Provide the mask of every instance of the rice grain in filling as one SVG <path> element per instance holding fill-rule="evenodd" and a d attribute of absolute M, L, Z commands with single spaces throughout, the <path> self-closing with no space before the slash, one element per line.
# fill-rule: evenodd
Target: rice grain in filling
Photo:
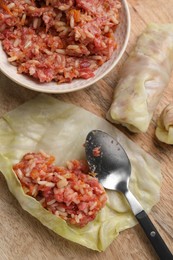
<path fill-rule="evenodd" d="M 12 167 L 15 172 L 22 185 L 24 192 L 28 195 L 33 197 L 41 203 L 43 207 L 70 224 L 82 227 L 91 221 L 94 220 L 99 211 L 104 207 L 107 200 L 107 196 L 105 190 L 96 178 L 87 174 L 89 170 L 85 161 L 81 161 L 75 160 L 68 162 L 66 167 L 61 167 L 53 165 L 55 158 L 42 152 L 37 153 L 26 153 L 20 162 Z"/>
<path fill-rule="evenodd" d="M 58 83 L 69 82 L 75 78 L 82 78 L 86 79 L 94 76 L 94 71 L 105 62 L 110 59 L 113 52 L 117 46 L 114 36 L 115 31 L 119 22 L 119 13 L 121 6 L 119 0 L 91 0 L 87 1 L 81 0 L 63 0 L 59 1 L 55 0 L 38 1 L 30 0 L 0 0 L 0 37 L 4 51 L 7 53 L 9 62 L 17 67 L 19 73 L 23 73 L 31 76 L 37 79 L 41 82 L 49 82 L 55 79 Z"/>

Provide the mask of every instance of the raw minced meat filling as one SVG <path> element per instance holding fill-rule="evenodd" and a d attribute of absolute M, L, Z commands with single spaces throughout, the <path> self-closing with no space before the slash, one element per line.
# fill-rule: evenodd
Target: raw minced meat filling
<path fill-rule="evenodd" d="M 46 154 L 43 151 L 38 153 L 27 153 L 20 162 L 13 166 L 15 172 L 22 185 L 24 192 L 28 195 L 33 197 L 39 201 L 42 205 L 45 208 L 57 216 L 65 220 L 69 223 L 82 227 L 91 221 L 94 220 L 98 212 L 104 207 L 107 200 L 107 196 L 105 191 L 101 184 L 99 184 L 98 179 L 88 174 L 89 170 L 86 162 L 75 160 L 67 162 L 67 167 L 61 167 L 53 165 L 55 158 Z"/>
<path fill-rule="evenodd" d="M 119 22 L 119 11 L 121 7 L 119 0 L 90 0 L 86 1 L 82 0 L 48 0 L 44 1 L 24 0 L 0 0 L 0 37 L 4 51 L 8 54 L 8 61 L 17 67 L 19 73 L 23 73 L 31 76 L 37 79 L 41 82 L 49 82 L 55 79 L 58 83 L 69 82 L 75 78 L 82 78 L 86 79 L 94 76 L 94 71 L 105 62 L 110 59 L 111 55 L 117 46 L 114 36 L 115 31 Z"/>

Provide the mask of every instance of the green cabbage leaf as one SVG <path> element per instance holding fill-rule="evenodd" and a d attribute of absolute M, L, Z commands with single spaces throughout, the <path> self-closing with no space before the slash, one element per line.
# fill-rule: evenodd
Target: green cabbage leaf
<path fill-rule="evenodd" d="M 41 94 L 10 112 L 3 116 L 0 120 L 0 169 L 6 180 L 11 193 L 16 197 L 23 209 L 39 220 L 44 225 L 55 232 L 59 235 L 65 238 L 94 250 L 100 251 L 104 251 L 117 236 L 119 232 L 134 226 L 137 222 L 124 198 L 120 193 L 113 191 L 106 191 L 108 195 L 108 201 L 105 207 L 100 211 L 95 220 L 89 223 L 84 228 L 79 228 L 68 224 L 63 219 L 59 218 L 43 208 L 41 204 L 33 198 L 25 194 L 12 168 L 12 166 L 20 160 L 25 153 L 42 150 L 56 157 L 56 164 L 60 165 L 64 165 L 66 161 L 73 159 L 85 159 L 85 153 L 83 145 L 88 132 L 94 129 L 99 129 L 105 131 L 110 134 L 119 141 L 126 151 L 130 159 L 132 166 L 132 175 L 130 181 L 130 189 L 148 213 L 159 200 L 161 178 L 160 167 L 157 161 L 150 156 L 107 121 L 85 110 L 74 105 L 59 101 L 47 95 Z"/>

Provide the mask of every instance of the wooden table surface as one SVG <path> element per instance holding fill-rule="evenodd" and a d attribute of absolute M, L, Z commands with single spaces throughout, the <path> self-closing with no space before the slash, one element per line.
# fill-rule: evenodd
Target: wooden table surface
<path fill-rule="evenodd" d="M 15 199 L 10 193 L 4 179 L 0 174 L 0 260 L 25 260 L 29 259 L 40 260 L 54 260 L 69 259 L 77 260 L 81 259 L 102 260 L 130 260 L 157 259 L 156 255 L 144 234 L 139 225 L 121 233 L 105 252 L 99 253 L 68 241 L 62 238 L 46 228 L 35 219 L 23 210 Z M 74 93 L 59 95 L 54 95 L 59 99 L 74 103 L 100 116 L 104 117 L 111 103 L 112 94 L 118 79 L 118 74 L 131 49 L 133 48 L 137 38 L 145 28 L 147 23 L 152 22 L 165 23 L 169 23 L 173 22 L 173 0 L 128 0 L 131 15 L 132 23 L 131 33 L 129 43 L 126 51 L 116 68 L 103 79 L 94 85 L 84 90 Z M 162 170 L 163 180 L 161 190 L 161 197 L 160 201 L 152 210 L 150 216 L 155 224 L 172 252 L 173 252 L 173 155 L 173 146 L 163 144 L 157 141 L 154 135 L 156 120 L 164 106 L 173 100 L 173 76 L 169 85 L 165 92 L 156 110 L 152 121 L 148 131 L 144 134 L 132 134 L 123 128 L 119 127 L 127 136 L 155 158 L 160 161 Z M 0 73 L 0 116 L 37 95 L 38 93 L 25 89 L 15 84 Z"/>

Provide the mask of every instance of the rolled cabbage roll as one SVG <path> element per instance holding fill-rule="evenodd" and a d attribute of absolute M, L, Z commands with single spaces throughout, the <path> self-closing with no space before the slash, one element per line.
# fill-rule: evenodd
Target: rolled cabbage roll
<path fill-rule="evenodd" d="M 133 132 L 146 132 L 149 126 L 151 119 L 165 88 L 168 84 L 173 66 L 173 24 L 164 24 L 160 25 L 154 24 L 150 24 L 146 29 L 144 33 L 140 36 L 134 49 L 130 54 L 122 70 L 119 82 L 115 89 L 113 100 L 112 104 L 107 114 L 107 119 L 116 124 L 121 124 Z"/>
<path fill-rule="evenodd" d="M 156 136 L 160 141 L 168 144 L 172 144 L 173 146 L 173 102 L 172 104 L 168 104 L 163 110 L 158 120 L 155 135 L 156 133 Z"/>
<path fill-rule="evenodd" d="M 107 121 L 83 109 L 67 103 L 59 101 L 56 99 L 46 95 L 40 95 L 5 115 L 0 120 L 0 169 L 6 180 L 11 193 L 16 197 L 23 209 L 39 220 L 44 225 L 63 237 L 67 239 L 80 244 L 94 250 L 101 251 L 105 250 L 112 241 L 118 236 L 119 232 L 135 225 L 137 222 L 123 196 L 118 192 L 106 190 L 108 198 L 107 203 L 98 214 L 95 219 L 82 228 L 71 225 L 61 218 L 53 214 L 44 208 L 39 201 L 32 197 L 25 194 L 20 182 L 12 169 L 13 165 L 19 162 L 26 153 L 43 151 L 49 154 L 55 155 L 56 160 L 54 164 L 63 166 L 66 162 L 75 159 L 85 159 L 85 150 L 83 145 L 87 135 L 92 129 L 100 129 L 110 134 L 119 141 L 126 151 L 130 159 L 132 167 L 132 175 L 130 181 L 130 189 L 148 213 L 159 200 L 161 179 L 160 164 Z"/>

